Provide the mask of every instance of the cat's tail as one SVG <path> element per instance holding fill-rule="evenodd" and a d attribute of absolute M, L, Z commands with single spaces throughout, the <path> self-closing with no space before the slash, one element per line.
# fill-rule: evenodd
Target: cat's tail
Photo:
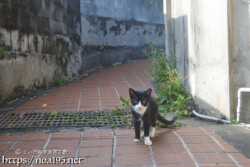
<path fill-rule="evenodd" d="M 157 119 L 161 122 L 167 125 L 172 125 L 178 117 L 176 116 L 174 116 L 172 120 L 168 121 L 170 120 L 167 120 L 164 118 L 159 114 L 158 113 Z"/>

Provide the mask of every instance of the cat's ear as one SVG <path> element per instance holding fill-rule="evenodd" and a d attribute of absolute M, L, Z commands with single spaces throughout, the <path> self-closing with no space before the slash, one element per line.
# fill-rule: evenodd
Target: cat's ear
<path fill-rule="evenodd" d="M 131 88 L 129 88 L 129 94 L 131 95 L 135 94 L 135 91 Z"/>
<path fill-rule="evenodd" d="M 150 87 L 147 91 L 145 91 L 146 94 L 150 96 L 151 96 L 152 90 Z"/>

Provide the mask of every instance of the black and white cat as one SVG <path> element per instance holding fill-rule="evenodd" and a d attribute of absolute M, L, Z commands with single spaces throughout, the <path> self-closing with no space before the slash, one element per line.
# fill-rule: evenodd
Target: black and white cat
<path fill-rule="evenodd" d="M 170 125 L 174 123 L 177 118 L 178 117 L 174 117 L 171 121 L 169 121 L 165 119 L 159 114 L 158 109 L 158 105 L 154 97 L 151 96 L 152 89 L 149 89 L 145 91 L 136 91 L 131 88 L 129 88 L 129 92 L 131 103 L 131 107 L 133 118 L 135 133 L 135 137 L 134 141 L 139 143 L 140 139 L 140 128 L 141 120 L 143 123 L 143 128 L 144 134 L 141 136 L 144 136 L 144 144 L 147 145 L 152 145 L 152 143 L 149 137 L 153 138 L 155 134 L 155 130 L 156 122 L 157 119 L 161 122 L 167 125 Z"/>

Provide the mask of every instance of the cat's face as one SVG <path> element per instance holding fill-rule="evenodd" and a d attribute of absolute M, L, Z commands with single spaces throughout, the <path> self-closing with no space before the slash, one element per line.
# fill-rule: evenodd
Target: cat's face
<path fill-rule="evenodd" d="M 136 91 L 131 88 L 129 88 L 129 92 L 131 101 L 131 105 L 134 110 L 138 113 L 142 115 L 143 115 L 147 108 L 149 100 L 151 95 L 152 89 L 148 89 L 147 91 Z"/>

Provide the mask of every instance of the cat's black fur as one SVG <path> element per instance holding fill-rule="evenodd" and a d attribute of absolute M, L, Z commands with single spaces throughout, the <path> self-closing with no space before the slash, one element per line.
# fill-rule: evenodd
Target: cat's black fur
<path fill-rule="evenodd" d="M 131 88 L 129 88 L 129 91 L 131 103 L 132 106 L 134 106 L 140 101 L 145 103 L 142 103 L 143 106 L 147 106 L 146 110 L 143 115 L 137 112 L 131 107 L 133 118 L 135 133 L 135 139 L 140 139 L 140 125 L 142 120 L 143 122 L 144 137 L 148 137 L 149 136 L 150 126 L 155 127 L 156 125 L 156 121 L 157 119 L 161 122 L 167 125 L 170 125 L 174 123 L 177 118 L 178 117 L 174 117 L 171 121 L 169 121 L 165 119 L 159 114 L 158 109 L 158 105 L 154 97 L 151 96 L 152 89 L 148 89 L 147 91 L 136 91 Z"/>

